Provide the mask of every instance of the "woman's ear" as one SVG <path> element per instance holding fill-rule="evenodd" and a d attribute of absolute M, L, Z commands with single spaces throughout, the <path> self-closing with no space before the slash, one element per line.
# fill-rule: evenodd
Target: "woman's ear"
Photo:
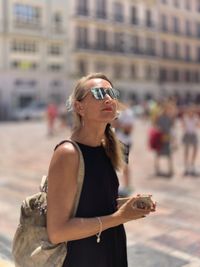
<path fill-rule="evenodd" d="M 79 101 L 75 101 L 74 106 L 75 111 L 80 115 L 83 116 L 84 114 L 84 109 L 83 104 Z"/>

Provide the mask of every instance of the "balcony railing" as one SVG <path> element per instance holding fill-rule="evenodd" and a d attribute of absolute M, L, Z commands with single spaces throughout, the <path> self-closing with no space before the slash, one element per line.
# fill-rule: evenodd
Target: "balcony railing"
<path fill-rule="evenodd" d="M 13 22 L 13 26 L 16 28 L 20 29 L 24 29 L 37 31 L 41 31 L 42 29 L 42 25 L 40 20 L 37 21 L 33 20 L 34 21 L 29 20 L 25 21 L 27 20 L 23 20 L 15 19 Z"/>

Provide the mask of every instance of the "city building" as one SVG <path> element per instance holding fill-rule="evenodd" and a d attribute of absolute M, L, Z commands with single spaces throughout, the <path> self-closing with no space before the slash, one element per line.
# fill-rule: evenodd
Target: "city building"
<path fill-rule="evenodd" d="M 158 78 L 159 68 L 157 56 L 158 44 L 157 26 L 158 22 L 157 0 L 142 0 L 138 1 L 122 0 L 78 0 L 69 2 L 70 8 L 70 21 L 69 34 L 70 38 L 69 49 L 70 51 L 69 56 L 71 64 L 70 66 L 69 75 L 72 79 L 91 72 L 104 72 L 113 80 L 115 85 L 120 91 L 122 98 L 135 100 L 139 95 L 148 97 L 153 92 L 158 95 Z"/>
<path fill-rule="evenodd" d="M 37 0 L 0 0 L 0 82 L 0 117 L 4 119 L 10 117 L 16 108 L 24 107 L 33 101 L 47 102 L 53 99 L 59 101 L 66 97 L 67 77 L 68 68 L 67 61 L 67 9 L 65 0 L 49 0 L 45 1 Z"/>
<path fill-rule="evenodd" d="M 123 100 L 135 100 L 146 99 L 163 95 L 186 95 L 186 99 L 197 98 L 200 103 L 200 90 L 199 86 L 200 78 L 200 0 L 76 0 L 72 1 L 60 0 L 0 0 L 0 118 L 10 117 L 17 108 L 26 106 L 33 101 L 47 102 L 53 100 L 59 103 L 64 102 L 75 82 L 83 75 L 93 72 L 103 72 L 113 80 L 115 87 L 119 89 Z"/>
<path fill-rule="evenodd" d="M 159 21 L 159 81 L 160 93 L 167 94 L 186 95 L 187 99 L 196 96 L 196 100 L 200 101 L 200 89 L 199 85 L 200 79 L 200 0 L 160 0 L 158 5 Z"/>

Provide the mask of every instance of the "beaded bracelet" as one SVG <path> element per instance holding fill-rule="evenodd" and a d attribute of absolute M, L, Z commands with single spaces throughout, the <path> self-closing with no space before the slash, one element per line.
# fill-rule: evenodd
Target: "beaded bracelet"
<path fill-rule="evenodd" d="M 102 234 L 102 230 L 103 226 L 102 228 L 102 222 L 100 218 L 101 217 L 95 217 L 98 219 L 99 225 L 99 232 L 96 234 L 97 238 L 97 243 L 100 243 L 101 239 L 100 241 L 101 232 Z"/>

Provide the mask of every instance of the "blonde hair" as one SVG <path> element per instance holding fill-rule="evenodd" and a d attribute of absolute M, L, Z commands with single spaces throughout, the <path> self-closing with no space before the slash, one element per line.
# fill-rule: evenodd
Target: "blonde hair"
<path fill-rule="evenodd" d="M 73 125 L 72 132 L 74 132 L 81 128 L 81 115 L 76 112 L 74 108 L 75 103 L 76 101 L 80 101 L 85 97 L 87 93 L 86 88 L 87 90 L 86 84 L 88 80 L 99 78 L 108 81 L 113 88 L 113 85 L 111 81 L 102 73 L 92 73 L 88 75 L 81 78 L 77 83 L 77 84 L 69 98 L 67 102 L 68 109 L 72 110 L 74 119 L 73 121 Z M 115 133 L 112 128 L 110 124 L 107 124 L 104 135 L 104 139 L 102 143 L 103 143 L 106 153 L 110 159 L 115 169 L 118 170 L 122 167 L 123 163 L 122 156 L 122 148 L 121 144 L 117 138 Z"/>

